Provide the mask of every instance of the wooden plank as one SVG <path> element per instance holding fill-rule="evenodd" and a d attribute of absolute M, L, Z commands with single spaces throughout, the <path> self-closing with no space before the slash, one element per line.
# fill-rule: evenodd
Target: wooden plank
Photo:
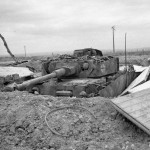
<path fill-rule="evenodd" d="M 144 123 L 146 128 L 150 129 L 150 120 L 148 121 L 145 123 Z"/>
<path fill-rule="evenodd" d="M 123 102 L 132 100 L 133 98 L 142 97 L 146 95 L 149 95 L 150 97 L 150 88 L 148 89 L 147 89 L 140 91 L 136 93 L 129 94 L 124 96 L 120 96 L 116 98 L 112 99 L 113 102 L 118 104 Z"/>
<path fill-rule="evenodd" d="M 143 107 L 143 108 L 139 110 L 141 111 L 137 110 L 132 112 L 129 114 L 131 115 L 135 118 L 137 118 L 145 114 L 150 113 L 150 108 L 149 110 L 150 107 L 148 106 L 147 107 Z"/>
<path fill-rule="evenodd" d="M 125 94 L 130 90 L 136 86 L 146 81 L 150 72 L 150 67 L 147 68 L 134 80 L 128 87 L 125 91 L 123 91 L 121 95 L 124 95 Z"/>
<path fill-rule="evenodd" d="M 150 100 L 145 100 L 147 101 L 144 101 L 141 103 L 128 107 L 124 109 L 127 113 L 129 113 L 142 109 L 144 107 L 145 107 L 149 106 L 150 108 Z M 121 105 L 120 107 L 122 108 Z"/>
<path fill-rule="evenodd" d="M 143 72 L 147 67 L 140 66 L 136 65 L 133 65 L 135 72 Z"/>
<path fill-rule="evenodd" d="M 115 97 L 121 94 L 126 88 L 126 86 L 128 86 L 135 78 L 135 74 L 136 76 L 135 72 L 127 72 L 125 73 L 120 76 L 115 80 L 109 84 L 109 85 L 104 88 L 105 89 L 100 90 L 98 94 L 103 97 Z M 127 81 L 128 78 L 128 83 Z"/>
<path fill-rule="evenodd" d="M 150 126 L 147 125 L 147 126 L 144 125 L 140 122 L 131 116 L 123 110 L 116 105 L 116 104 L 111 101 L 112 104 L 117 111 L 118 111 L 132 122 L 137 125 L 137 126 L 143 130 L 148 134 L 150 135 L 150 129 L 149 131 Z M 149 123 L 149 125 L 150 125 L 150 124 Z"/>
<path fill-rule="evenodd" d="M 140 85 L 135 87 L 127 92 L 132 93 L 138 92 L 142 90 L 150 88 L 150 81 L 148 81 Z"/>
<path fill-rule="evenodd" d="M 127 96 L 118 97 L 118 98 L 111 100 L 111 102 L 116 109 L 117 110 L 123 115 L 129 119 L 130 121 L 134 123 L 139 127 L 150 135 L 150 89 L 146 89 L 136 93 L 130 94 Z"/>
<path fill-rule="evenodd" d="M 139 116 L 141 117 L 136 118 L 137 120 L 144 124 L 144 123 L 148 123 L 146 122 L 150 121 L 150 113 L 146 113 L 146 114 Z"/>
<path fill-rule="evenodd" d="M 138 105 L 139 103 L 143 103 L 143 96 L 138 97 L 133 99 L 129 99 L 131 100 L 125 101 L 123 102 L 118 104 L 118 106 L 119 106 L 124 109 L 131 106 Z M 144 100 L 144 101 L 149 100 L 149 99 L 147 96 Z"/>
<path fill-rule="evenodd" d="M 133 65 L 135 72 L 143 72 L 147 67 L 140 66 L 136 65 Z M 121 66 L 120 65 L 119 70 L 122 71 L 127 70 L 125 69 L 129 67 L 130 66 L 125 67 L 127 66 Z"/>

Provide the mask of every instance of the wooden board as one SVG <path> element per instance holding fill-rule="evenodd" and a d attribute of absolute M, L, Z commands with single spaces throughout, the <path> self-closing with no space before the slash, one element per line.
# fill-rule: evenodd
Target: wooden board
<path fill-rule="evenodd" d="M 19 77 L 25 77 L 33 75 L 33 71 L 32 73 L 28 68 L 24 67 L 0 67 L 0 77 L 5 77 L 9 75 L 18 74 L 19 74 Z"/>
<path fill-rule="evenodd" d="M 135 72 L 143 72 L 144 70 L 148 68 L 148 67 L 139 66 L 137 65 L 133 65 Z"/>
<path fill-rule="evenodd" d="M 133 93 L 138 92 L 145 89 L 150 88 L 150 80 L 140 85 L 135 87 L 128 91 L 129 93 Z"/>
<path fill-rule="evenodd" d="M 126 72 L 126 73 L 121 75 L 116 79 L 113 81 L 107 86 L 103 89 L 99 91 L 99 95 L 103 97 L 110 97 L 108 98 L 112 97 L 116 97 L 122 93 L 126 88 L 126 87 L 130 85 L 131 82 L 135 79 L 136 75 L 136 73 L 134 72 Z"/>
<path fill-rule="evenodd" d="M 142 72 L 147 68 L 149 67 L 137 66 L 139 65 L 133 65 L 135 73 L 136 72 Z M 125 67 L 127 66 L 121 66 L 120 65 L 119 70 L 122 71 L 126 70 L 126 68 L 129 69 L 129 66 Z"/>
<path fill-rule="evenodd" d="M 133 82 L 128 86 L 126 90 L 122 92 L 120 96 L 126 94 L 128 91 L 142 83 L 144 83 L 147 79 L 149 75 L 150 71 L 150 67 L 149 67 L 145 69 Z"/>
<path fill-rule="evenodd" d="M 123 115 L 139 127 L 150 135 L 150 88 L 143 90 L 136 93 L 130 94 L 123 96 L 121 96 L 117 98 L 111 100 L 112 105 Z"/>

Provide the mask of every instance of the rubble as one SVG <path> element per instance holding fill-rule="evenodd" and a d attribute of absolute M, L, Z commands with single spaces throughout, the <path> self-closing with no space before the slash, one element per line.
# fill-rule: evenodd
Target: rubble
<path fill-rule="evenodd" d="M 17 91 L 13 92 L 0 92 L 0 149 L 4 150 L 5 149 L 18 150 L 22 149 L 31 150 L 64 150 L 68 149 L 73 150 L 78 150 L 82 149 L 88 150 L 92 149 L 93 150 L 113 150 L 116 148 L 120 149 L 127 148 L 133 148 L 139 150 L 149 148 L 149 143 L 150 137 L 142 131 L 137 131 L 138 129 L 134 125 L 127 121 L 123 121 L 124 117 L 118 116 L 115 120 L 116 111 L 111 105 L 108 99 L 100 97 L 90 98 L 57 98 L 50 96 L 34 95 L 27 92 L 22 92 Z M 97 120 L 91 118 L 91 114 L 83 110 L 65 109 L 58 111 L 56 111 L 49 116 L 48 122 L 53 123 L 55 128 L 60 130 L 57 132 L 62 132 L 70 136 L 66 137 L 60 136 L 55 134 L 50 130 L 45 121 L 45 116 L 48 112 L 59 108 L 66 107 L 71 107 L 73 106 L 84 107 L 93 113 Z M 62 121 L 66 121 L 64 125 Z"/>
<path fill-rule="evenodd" d="M 128 89 L 128 93 L 135 93 L 146 89 L 150 88 L 150 80 L 149 80 L 145 82 L 144 83 L 137 86 L 129 90 Z"/>
<path fill-rule="evenodd" d="M 9 76 L 14 76 L 15 78 L 16 74 L 20 75 L 18 76 L 22 78 L 25 77 L 27 77 L 33 75 L 33 71 L 32 73 L 28 68 L 24 67 L 14 67 L 8 66 L 6 67 L 2 66 L 4 67 L 0 66 L 0 77 L 9 78 Z"/>
<path fill-rule="evenodd" d="M 8 87 L 13 85 L 11 84 L 19 84 L 26 80 L 27 78 L 30 79 L 32 77 L 33 73 L 34 72 L 32 72 L 27 68 L 23 67 L 25 68 L 21 67 L 9 67 L 11 66 L 7 67 L 5 65 L 5 67 L 0 66 L 0 91 L 4 90 L 7 91 L 12 91 L 11 88 Z"/>
<path fill-rule="evenodd" d="M 124 95 L 125 94 L 130 90 L 138 85 L 139 85 L 145 82 L 145 80 L 146 82 L 148 78 L 150 73 L 150 67 L 148 67 L 145 69 L 144 70 L 136 79 L 131 82 L 131 84 L 126 88 L 128 89 L 124 89 L 126 90 L 122 92 L 121 95 Z"/>

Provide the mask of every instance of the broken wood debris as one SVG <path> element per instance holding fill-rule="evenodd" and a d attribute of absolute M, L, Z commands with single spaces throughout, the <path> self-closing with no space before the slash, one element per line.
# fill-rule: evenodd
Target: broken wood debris
<path fill-rule="evenodd" d="M 14 82 L 19 84 L 23 82 L 24 81 L 26 77 L 31 77 L 33 75 L 33 71 L 32 73 L 28 68 L 20 67 L 0 67 L 0 90 L 1 90 L 7 85 L 14 83 Z"/>
<path fill-rule="evenodd" d="M 111 102 L 115 109 L 117 110 L 123 115 L 140 128 L 146 132 L 150 135 L 150 101 L 149 96 L 150 98 L 150 88 L 144 90 L 134 93 L 123 96 L 121 96 L 117 98 L 111 100 Z"/>
<path fill-rule="evenodd" d="M 127 72 L 121 75 L 113 81 L 107 86 L 103 89 L 99 91 L 99 96 L 106 97 L 110 97 L 108 98 L 112 97 L 115 97 L 119 95 L 125 90 L 127 86 L 129 86 L 130 83 L 135 79 L 136 75 L 137 74 L 133 71 L 131 72 Z"/>
<path fill-rule="evenodd" d="M 19 74 L 11 74 L 13 75 L 8 75 L 5 77 L 1 77 L 0 75 L 0 90 L 3 90 L 6 85 L 16 82 L 14 83 L 22 83 L 23 81 L 23 79 L 19 77 Z"/>
<path fill-rule="evenodd" d="M 128 93 L 128 91 L 137 86 L 145 82 L 145 80 L 146 82 L 150 73 L 150 67 L 147 67 L 136 79 L 132 81 L 132 82 L 127 88 L 127 89 L 122 92 L 120 96 L 121 96 Z"/>
<path fill-rule="evenodd" d="M 5 77 L 1 77 L 0 75 L 0 84 L 4 84 L 14 82 L 19 80 L 20 79 L 19 74 L 11 74 L 13 75 L 8 75 Z"/>
<path fill-rule="evenodd" d="M 136 88 L 133 88 L 127 92 L 132 93 L 139 92 L 139 91 L 150 88 L 150 80 L 140 85 L 135 87 Z"/>

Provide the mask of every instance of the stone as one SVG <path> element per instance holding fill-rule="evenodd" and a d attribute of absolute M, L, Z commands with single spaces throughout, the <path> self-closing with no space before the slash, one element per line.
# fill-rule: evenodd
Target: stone
<path fill-rule="evenodd" d="M 13 124 L 10 128 L 10 132 L 13 133 L 15 133 L 15 126 Z"/>
<path fill-rule="evenodd" d="M 12 77 L 14 81 L 19 80 L 20 79 L 19 74 L 13 74 Z"/>
<path fill-rule="evenodd" d="M 7 82 L 8 83 L 13 81 L 13 79 L 11 75 L 7 75 L 5 78 L 5 82 Z"/>
<path fill-rule="evenodd" d="M 0 84 L 6 83 L 5 82 L 5 78 L 4 77 L 0 77 Z"/>
<path fill-rule="evenodd" d="M 97 150 L 96 146 L 92 145 L 89 145 L 87 150 Z"/>

